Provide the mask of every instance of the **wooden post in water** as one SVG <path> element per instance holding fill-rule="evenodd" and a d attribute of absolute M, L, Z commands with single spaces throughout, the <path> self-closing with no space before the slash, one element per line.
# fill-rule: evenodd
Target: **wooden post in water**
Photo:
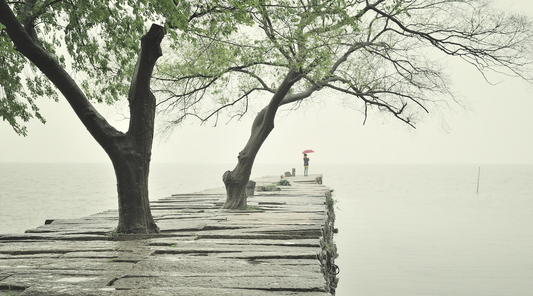
<path fill-rule="evenodd" d="M 477 193 L 479 193 L 479 188 L 480 174 L 480 167 L 478 167 L 478 173 L 477 188 Z"/>

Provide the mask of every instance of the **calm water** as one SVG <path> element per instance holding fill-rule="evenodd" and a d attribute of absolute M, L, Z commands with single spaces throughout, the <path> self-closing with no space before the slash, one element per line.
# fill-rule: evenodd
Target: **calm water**
<path fill-rule="evenodd" d="M 309 173 L 324 173 L 324 184 L 334 190 L 334 198 L 338 200 L 336 226 L 340 231 L 336 238 L 340 254 L 337 263 L 341 267 L 340 279 L 337 295 L 385 295 L 404 296 L 431 295 L 506 296 L 533 295 L 533 166 L 481 166 L 480 188 L 476 194 L 478 166 L 460 165 L 327 165 L 313 164 Z M 110 164 L 0 164 L 0 233 L 19 233 L 42 224 L 48 218 L 75 218 L 117 207 L 114 175 Z M 153 164 L 150 181 L 151 199 L 157 199 L 175 193 L 185 193 L 222 186 L 221 174 L 234 165 L 197 165 Z M 290 170 L 292 165 L 256 165 L 252 176 L 277 175 Z"/>

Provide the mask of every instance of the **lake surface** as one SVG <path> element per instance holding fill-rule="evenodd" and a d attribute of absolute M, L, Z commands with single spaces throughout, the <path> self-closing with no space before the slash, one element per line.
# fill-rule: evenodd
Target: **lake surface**
<path fill-rule="evenodd" d="M 312 164 L 309 174 L 319 173 L 324 175 L 324 184 L 334 190 L 334 197 L 337 201 L 336 242 L 341 256 L 336 260 L 341 270 L 337 295 L 396 295 L 453 295 L 484 296 L 533 295 L 533 166 L 521 165 L 482 165 L 477 194 L 478 166 L 468 165 L 358 165 Z M 0 233 L 20 233 L 43 224 L 46 219 L 77 218 L 117 207 L 116 184 L 111 164 L 0 164 Z M 176 193 L 187 193 L 223 186 L 221 176 L 224 171 L 233 168 L 234 164 L 152 164 L 150 179 L 150 196 L 154 200 Z M 295 166 L 280 164 L 257 164 L 251 177 L 281 174 Z M 296 167 L 298 174 L 303 168 Z"/>

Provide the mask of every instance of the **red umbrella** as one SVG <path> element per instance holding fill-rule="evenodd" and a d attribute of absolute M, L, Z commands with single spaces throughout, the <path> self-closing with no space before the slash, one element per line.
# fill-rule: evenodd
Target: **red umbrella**
<path fill-rule="evenodd" d="M 309 149 L 308 150 L 304 150 L 302 153 L 302 154 L 313 153 L 314 151 Z"/>

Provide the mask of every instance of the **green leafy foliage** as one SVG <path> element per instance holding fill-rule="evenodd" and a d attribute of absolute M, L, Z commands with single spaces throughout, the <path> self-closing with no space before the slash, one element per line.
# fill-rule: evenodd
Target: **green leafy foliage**
<path fill-rule="evenodd" d="M 261 210 L 263 209 L 258 206 L 253 206 L 247 205 L 244 210 L 247 211 L 263 211 Z"/>
<path fill-rule="evenodd" d="M 333 198 L 332 195 L 333 194 L 330 194 L 326 195 L 326 203 L 329 211 L 334 211 L 334 207 L 337 205 L 338 205 L 338 200 Z M 339 209 L 338 207 L 336 208 Z"/>
<path fill-rule="evenodd" d="M 291 185 L 290 181 L 286 180 L 287 179 L 283 179 L 279 181 L 275 184 L 277 185 L 280 186 L 291 186 Z"/>
<path fill-rule="evenodd" d="M 175 117 L 170 123 L 178 123 L 188 115 L 194 115 L 204 121 L 227 107 L 234 107 L 237 117 L 248 111 L 249 99 L 273 94 L 289 71 L 295 70 L 300 74 L 283 104 L 308 98 L 325 88 L 332 90 L 366 115 L 369 108 L 386 112 L 413 126 L 421 113 L 429 112 L 427 107 L 444 100 L 434 99 L 443 95 L 455 100 L 449 88 L 449 80 L 441 63 L 443 55 L 457 56 L 484 72 L 491 69 L 531 79 L 532 26 L 530 18 L 496 11 L 482 1 L 468 0 L 439 1 L 435 0 L 335 0 L 300 1 L 296 0 L 173 0 L 134 0 L 70 1 L 29 0 L 8 2 L 21 22 L 30 25 L 44 48 L 60 62 L 78 81 L 89 99 L 110 104 L 127 96 L 129 84 L 139 50 L 139 39 L 152 21 L 165 24 L 172 41 L 165 45 L 165 58 L 157 68 L 155 90 L 158 95 L 160 110 Z M 0 24 L 0 51 L 2 87 L 0 91 L 1 116 L 21 135 L 27 132 L 21 123 L 35 117 L 44 122 L 35 101 L 42 97 L 58 98 L 54 88 L 23 59 L 13 47 L 4 27 Z"/>
<path fill-rule="evenodd" d="M 155 1 L 137 0 L 68 1 L 28 0 L 3 3 L 13 11 L 19 21 L 26 29 L 49 54 L 56 59 L 63 68 L 71 73 L 90 100 L 111 104 L 127 96 L 130 82 L 140 48 L 140 39 L 153 21 L 165 22 L 165 17 L 161 10 L 170 6 L 174 7 L 173 15 L 178 18 L 188 14 L 187 10 L 179 10 L 171 1 L 159 0 Z M 44 123 L 44 119 L 39 112 L 36 101 L 42 98 L 49 98 L 57 100 L 58 96 L 52 83 L 46 78 L 15 49 L 4 24 L 0 24 L 0 59 L 1 63 L 0 74 L 0 116 L 11 125 L 17 134 L 26 135 L 28 130 L 21 124 L 35 117 Z"/>
<path fill-rule="evenodd" d="M 322 0 L 310 1 L 288 0 L 226 2 L 216 1 L 217 5 L 234 8 L 226 10 L 227 15 L 240 15 L 241 22 L 233 23 L 230 30 L 218 29 L 205 19 L 195 23 L 195 29 L 175 47 L 191 53 L 192 59 L 178 57 L 167 59 L 157 76 L 161 79 L 157 87 L 164 93 L 170 93 L 160 102 L 163 111 L 177 118 L 171 124 L 179 123 L 188 115 L 199 117 L 203 122 L 225 109 L 232 108 L 234 116 L 240 116 L 248 110 L 250 98 L 259 98 L 273 95 L 289 71 L 296 70 L 300 75 L 281 104 L 296 102 L 314 96 L 323 89 L 328 89 L 345 100 L 345 104 L 361 111 L 366 118 L 370 111 L 389 114 L 413 127 L 432 108 L 446 108 L 449 102 L 456 102 L 456 98 L 450 88 L 451 82 L 443 62 L 447 56 L 458 57 L 477 68 L 483 75 L 491 71 L 532 79 L 532 60 L 533 32 L 531 18 L 505 13 L 493 8 L 484 1 L 468 0 L 439 1 L 435 0 L 379 0 L 373 1 L 351 0 Z"/>
<path fill-rule="evenodd" d="M 8 6 L 15 14 L 21 23 L 32 30 L 39 42 L 67 71 L 71 72 L 90 100 L 111 104 L 128 96 L 129 84 L 140 48 L 139 40 L 152 22 L 164 24 L 175 42 L 170 47 L 180 51 L 177 45 L 183 40 L 195 45 L 202 36 L 212 36 L 225 37 L 237 32 L 238 24 L 252 24 L 252 16 L 246 11 L 250 5 L 257 5 L 258 1 L 248 1 L 152 0 L 128 0 L 76 1 L 27 0 L 8 2 Z M 47 97 L 57 100 L 57 96 L 51 83 L 43 77 L 15 50 L 3 24 L 0 24 L 0 43 L 2 50 L 0 54 L 2 87 L 0 91 L 1 116 L 20 134 L 26 135 L 26 129 L 19 121 L 25 122 L 35 117 L 44 122 L 35 102 L 40 98 Z M 201 59 L 202 55 L 210 52 L 200 52 L 193 57 L 199 57 L 198 61 L 191 63 L 184 73 L 199 73 L 207 64 L 211 73 L 227 66 L 228 57 L 233 54 L 223 46 L 218 46 L 209 50 L 218 53 L 218 58 L 213 60 Z"/>
<path fill-rule="evenodd" d="M 31 79 L 27 76 L 25 82 L 21 77 L 20 73 L 30 68 L 26 61 L 16 50 L 13 46 L 8 37 L 4 26 L 0 24 L 0 54 L 0 117 L 11 125 L 16 133 L 23 135 L 27 135 L 27 129 L 19 121 L 26 122 L 35 117 L 44 123 L 45 121 L 41 114 L 39 113 L 39 109 L 35 103 L 34 94 L 38 96 L 48 96 L 53 98 L 57 97 L 50 83 L 39 74 L 32 75 Z M 26 81 L 26 88 L 23 86 Z"/>

